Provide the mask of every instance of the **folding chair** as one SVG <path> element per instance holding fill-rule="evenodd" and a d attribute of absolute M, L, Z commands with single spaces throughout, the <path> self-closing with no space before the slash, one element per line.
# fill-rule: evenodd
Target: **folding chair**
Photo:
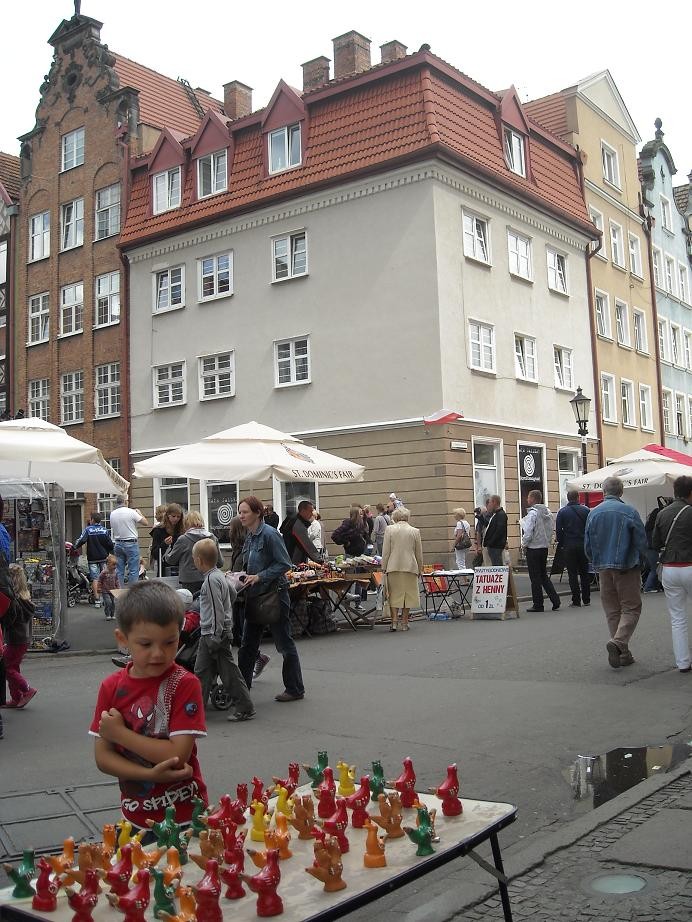
<path fill-rule="evenodd" d="M 443 576 L 435 576 L 425 570 L 432 570 L 433 568 L 424 567 L 424 571 L 421 577 L 422 589 L 425 602 L 425 611 L 426 617 L 429 617 L 429 605 L 432 605 L 433 614 L 437 615 L 440 612 L 449 592 L 449 586 L 447 578 Z"/>

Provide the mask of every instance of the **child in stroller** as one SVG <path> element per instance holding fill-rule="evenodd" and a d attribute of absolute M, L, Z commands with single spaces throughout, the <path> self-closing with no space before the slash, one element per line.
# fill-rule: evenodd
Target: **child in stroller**
<path fill-rule="evenodd" d="M 79 549 L 75 549 L 71 542 L 65 542 L 67 589 L 67 603 L 69 608 L 73 607 L 81 600 L 87 601 L 91 605 L 94 601 L 93 587 L 88 575 L 78 563 L 80 555 Z"/>

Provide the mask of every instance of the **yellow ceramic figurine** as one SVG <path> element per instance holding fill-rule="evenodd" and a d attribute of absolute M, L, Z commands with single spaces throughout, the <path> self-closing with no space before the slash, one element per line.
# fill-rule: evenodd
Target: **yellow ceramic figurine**
<path fill-rule="evenodd" d="M 275 811 L 278 821 L 278 815 L 282 813 L 285 817 L 290 818 L 293 816 L 294 800 L 289 796 L 288 791 L 285 787 L 279 785 L 274 789 L 277 796 Z"/>
<path fill-rule="evenodd" d="M 251 806 L 251 826 L 250 835 L 251 841 L 264 844 L 265 840 L 265 831 L 269 825 L 271 814 L 267 814 L 266 806 L 260 801 L 252 801 Z"/>
<path fill-rule="evenodd" d="M 339 761 L 336 766 L 339 774 L 338 795 L 343 797 L 353 795 L 356 789 L 354 782 L 356 774 L 356 765 L 350 766 L 343 761 Z"/>

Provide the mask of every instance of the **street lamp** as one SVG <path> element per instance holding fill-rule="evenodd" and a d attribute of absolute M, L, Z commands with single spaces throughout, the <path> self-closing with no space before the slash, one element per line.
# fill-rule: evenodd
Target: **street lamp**
<path fill-rule="evenodd" d="M 587 473 L 587 448 L 588 422 L 591 399 L 583 395 L 581 387 L 577 387 L 575 396 L 570 400 L 581 439 L 582 463 L 582 474 Z"/>

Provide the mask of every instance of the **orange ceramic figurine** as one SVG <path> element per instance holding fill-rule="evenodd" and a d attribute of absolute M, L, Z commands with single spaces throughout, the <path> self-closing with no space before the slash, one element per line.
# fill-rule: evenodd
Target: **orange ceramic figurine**
<path fill-rule="evenodd" d="M 179 899 L 180 910 L 177 915 L 171 915 L 164 911 L 160 912 L 159 918 L 167 922 L 196 922 L 197 918 L 196 913 L 196 902 L 194 893 L 191 887 L 181 886 L 176 893 Z"/>
<path fill-rule="evenodd" d="M 102 847 L 104 854 L 108 857 L 109 861 L 115 853 L 117 846 L 117 832 L 115 824 L 105 824 L 102 828 Z"/>
<path fill-rule="evenodd" d="M 398 791 L 392 791 L 387 794 L 382 794 L 378 795 L 378 799 L 380 815 L 372 817 L 373 821 L 386 832 L 388 839 L 402 838 L 405 834 L 402 828 L 402 822 L 403 818 L 401 800 Z"/>
<path fill-rule="evenodd" d="M 403 759 L 403 770 L 401 774 L 394 782 L 389 785 L 395 787 L 401 796 L 401 803 L 404 808 L 412 808 L 416 799 L 416 794 L 415 790 L 416 778 L 412 760 L 409 756 Z"/>
<path fill-rule="evenodd" d="M 163 872 L 163 881 L 166 886 L 170 886 L 175 880 L 180 881 L 182 877 L 183 871 L 180 861 L 178 849 L 173 846 L 166 851 L 166 858 L 167 864 Z"/>
<path fill-rule="evenodd" d="M 370 789 L 369 776 L 365 775 L 361 777 L 359 789 L 346 799 L 347 806 L 353 810 L 351 820 L 353 828 L 362 828 L 369 817 L 366 807 L 370 799 Z"/>
<path fill-rule="evenodd" d="M 347 797 L 355 793 L 356 788 L 354 782 L 356 770 L 355 764 L 350 766 L 342 760 L 337 763 L 336 767 L 339 773 L 338 796 Z"/>
<path fill-rule="evenodd" d="M 199 837 L 200 849 L 201 854 L 190 854 L 189 858 L 203 870 L 206 870 L 208 860 L 212 858 L 221 863 L 223 862 L 224 844 L 224 838 L 220 829 L 212 829 L 202 830 Z M 236 824 L 231 824 L 234 829 Z"/>
<path fill-rule="evenodd" d="M 288 826 L 288 817 L 280 813 L 275 813 L 277 847 L 279 848 L 279 856 L 281 860 L 287 859 L 292 857 L 293 853 L 289 847 L 291 836 Z"/>
<path fill-rule="evenodd" d="M 283 910 L 283 901 L 277 892 L 281 877 L 278 854 L 278 850 L 270 850 L 267 854 L 267 862 L 264 868 L 253 876 L 241 874 L 241 878 L 258 897 L 256 910 L 258 917 L 268 917 L 281 914 Z"/>
<path fill-rule="evenodd" d="M 260 801 L 252 801 L 251 807 L 252 826 L 250 832 L 251 841 L 256 842 L 265 843 L 264 834 L 269 825 L 271 814 L 267 815 L 265 804 Z"/>
<path fill-rule="evenodd" d="M 63 840 L 63 850 L 61 854 L 57 856 L 49 856 L 47 860 L 55 874 L 59 875 L 68 872 L 73 866 L 75 862 L 75 839 L 71 837 Z"/>
<path fill-rule="evenodd" d="M 463 811 L 463 807 L 461 801 L 458 796 L 459 790 L 459 784 L 456 763 L 448 766 L 446 779 L 442 783 L 434 792 L 438 798 L 442 799 L 442 811 L 444 816 L 449 817 L 460 815 Z"/>
<path fill-rule="evenodd" d="M 385 837 L 378 837 L 377 833 L 378 827 L 369 819 L 364 826 L 367 830 L 366 846 L 364 856 L 364 866 L 367 868 L 380 868 L 386 866 L 385 849 Z"/>
<path fill-rule="evenodd" d="M 276 850 L 278 854 L 278 838 L 276 830 L 266 830 L 264 835 L 266 848 L 264 851 L 260 851 L 252 849 L 247 849 L 247 853 L 255 866 L 260 869 L 266 866 L 267 861 L 267 857 L 270 850 Z"/>
<path fill-rule="evenodd" d="M 90 843 L 83 843 L 78 846 L 77 868 L 72 868 L 62 875 L 62 883 L 67 886 L 72 886 L 76 883 L 83 885 L 85 880 L 85 875 L 87 870 L 96 870 L 101 877 L 105 871 L 110 868 L 110 864 L 101 851 L 100 846 Z"/>
<path fill-rule="evenodd" d="M 314 822 L 314 804 L 311 795 L 304 795 L 296 799 L 294 806 L 294 815 L 290 822 L 293 827 L 298 831 L 300 840 L 308 840 L 314 838 L 313 830 Z"/>
<path fill-rule="evenodd" d="M 348 885 L 342 880 L 343 866 L 341 858 L 341 852 L 337 840 L 333 837 L 324 837 L 316 840 L 314 844 L 314 862 L 312 867 L 305 869 L 308 874 L 323 882 L 325 892 L 335 892 L 343 889 Z"/>
<path fill-rule="evenodd" d="M 156 866 L 166 851 L 164 847 L 159 848 L 155 848 L 149 851 L 145 852 L 141 842 L 135 842 L 132 846 L 132 863 L 138 869 L 145 867 L 150 869 Z"/>

